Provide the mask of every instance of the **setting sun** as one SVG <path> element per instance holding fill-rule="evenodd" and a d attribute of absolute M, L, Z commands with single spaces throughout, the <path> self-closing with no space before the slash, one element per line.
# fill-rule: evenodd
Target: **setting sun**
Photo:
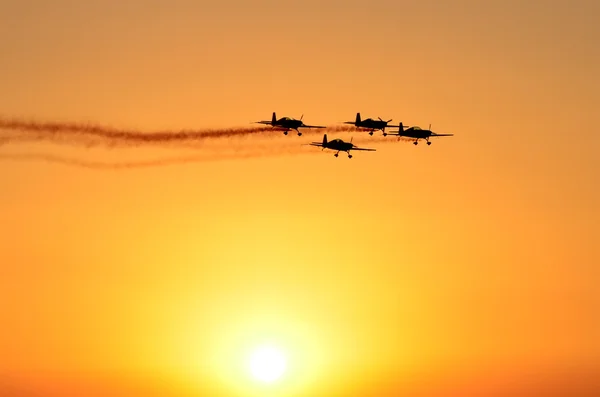
<path fill-rule="evenodd" d="M 286 369 L 286 358 L 280 349 L 273 346 L 261 346 L 252 352 L 249 362 L 249 366 L 250 372 L 253 378 L 262 382 L 271 383 L 280 378 L 284 373 Z"/>

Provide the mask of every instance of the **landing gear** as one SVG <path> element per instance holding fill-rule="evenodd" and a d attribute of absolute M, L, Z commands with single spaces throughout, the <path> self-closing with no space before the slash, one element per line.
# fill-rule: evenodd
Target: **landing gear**
<path fill-rule="evenodd" d="M 300 132 L 298 132 L 298 136 L 302 136 L 302 133 Z"/>
<path fill-rule="evenodd" d="M 334 157 L 338 157 L 339 156 L 339 152 L 337 153 L 336 154 L 335 152 Z"/>
<path fill-rule="evenodd" d="M 427 145 L 431 145 L 431 142 L 427 141 Z"/>
<path fill-rule="evenodd" d="M 372 131 L 370 131 L 369 134 L 370 135 L 372 136 L 374 132 Z"/>
<path fill-rule="evenodd" d="M 348 157 L 350 160 L 353 156 L 350 154 L 348 154 Z"/>
<path fill-rule="evenodd" d="M 286 135 L 288 134 L 288 131 L 284 131 L 283 134 Z"/>
<path fill-rule="evenodd" d="M 383 132 L 383 135 L 384 137 L 387 136 L 387 133 Z"/>
<path fill-rule="evenodd" d="M 418 141 L 414 141 L 413 143 L 414 145 L 418 145 Z"/>

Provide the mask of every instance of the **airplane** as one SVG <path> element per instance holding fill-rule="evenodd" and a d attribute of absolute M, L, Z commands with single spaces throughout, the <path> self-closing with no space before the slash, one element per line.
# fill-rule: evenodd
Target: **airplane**
<path fill-rule="evenodd" d="M 340 139 L 336 139 L 329 141 L 327 139 L 327 134 L 324 134 L 322 142 L 313 142 L 307 145 L 322 147 L 323 151 L 325 148 L 337 151 L 333 156 L 338 157 L 340 151 L 346 152 L 348 154 L 348 158 L 354 157 L 350 154 L 350 150 L 372 151 L 376 151 L 376 149 L 366 148 L 361 148 L 357 147 L 350 142 L 346 142 Z"/>
<path fill-rule="evenodd" d="M 289 129 L 295 129 L 300 137 L 303 134 L 297 129 L 301 127 L 308 128 L 327 128 L 324 126 L 317 126 L 305 125 L 302 120 L 303 114 L 299 120 L 288 117 L 284 117 L 279 119 L 276 118 L 276 112 L 273 112 L 271 121 L 262 121 L 254 122 L 262 124 L 269 125 L 273 127 L 284 128 L 283 134 L 287 136 Z"/>
<path fill-rule="evenodd" d="M 451 136 L 455 134 L 438 134 L 431 131 L 431 124 L 429 125 L 429 129 L 422 129 L 417 126 L 410 127 L 405 130 L 402 121 L 397 127 L 399 128 L 398 131 L 391 131 L 387 133 L 385 131 L 383 134 L 384 136 L 391 135 L 396 135 L 400 137 L 402 136 L 411 138 L 415 138 L 414 145 L 417 145 L 419 139 L 426 139 L 427 145 L 431 145 L 431 142 L 429 140 L 430 137 Z"/>
<path fill-rule="evenodd" d="M 387 125 L 392 119 L 385 121 L 379 117 L 379 120 L 374 120 L 370 118 L 361 121 L 361 117 L 360 112 L 356 114 L 356 119 L 354 122 L 348 121 L 343 124 L 351 124 L 357 127 L 371 129 L 368 135 L 373 135 L 374 130 L 382 130 L 384 132 Z"/>

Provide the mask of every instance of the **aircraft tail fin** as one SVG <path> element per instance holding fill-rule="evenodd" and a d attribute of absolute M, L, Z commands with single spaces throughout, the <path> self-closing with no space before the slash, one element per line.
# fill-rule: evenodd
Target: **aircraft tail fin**
<path fill-rule="evenodd" d="M 357 125 L 361 123 L 361 116 L 359 111 L 356 115 L 356 120 L 355 122 Z"/>
<path fill-rule="evenodd" d="M 327 134 L 324 134 L 322 143 L 324 147 L 325 146 L 327 145 Z"/>
<path fill-rule="evenodd" d="M 272 122 L 273 124 L 277 121 L 276 116 L 276 112 L 273 112 L 272 117 Z"/>

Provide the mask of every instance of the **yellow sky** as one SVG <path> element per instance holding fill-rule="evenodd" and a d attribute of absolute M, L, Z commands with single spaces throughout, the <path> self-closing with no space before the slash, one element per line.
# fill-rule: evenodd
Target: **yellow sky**
<path fill-rule="evenodd" d="M 384 1 L 132 2 L 0 1 L 0 116 L 53 121 L 79 121 L 146 130 L 240 126 L 270 117 L 272 111 L 323 126 L 354 119 L 355 113 L 456 134 L 427 146 L 363 137 L 360 145 L 377 148 L 377 153 L 360 152 L 351 160 L 292 144 L 318 140 L 320 135 L 254 138 L 221 142 L 264 156 L 129 170 L 91 170 L 41 162 L 0 161 L 0 387 L 40 395 L 179 395 L 186 392 L 218 396 L 305 396 L 314 395 L 357 396 L 427 390 L 434 395 L 450 381 L 467 388 L 493 388 L 498 381 L 538 374 L 540 386 L 563 379 L 567 389 L 590 382 L 582 374 L 600 369 L 600 320 L 598 212 L 600 50 L 597 1 Z M 284 380 L 269 390 L 251 383 L 242 367 L 246 350 L 272 339 L 289 351 L 290 368 Z M 0 145 L 0 155 L 36 152 L 107 161 L 128 161 L 139 156 L 177 155 L 176 149 L 84 149 L 39 143 Z"/>

